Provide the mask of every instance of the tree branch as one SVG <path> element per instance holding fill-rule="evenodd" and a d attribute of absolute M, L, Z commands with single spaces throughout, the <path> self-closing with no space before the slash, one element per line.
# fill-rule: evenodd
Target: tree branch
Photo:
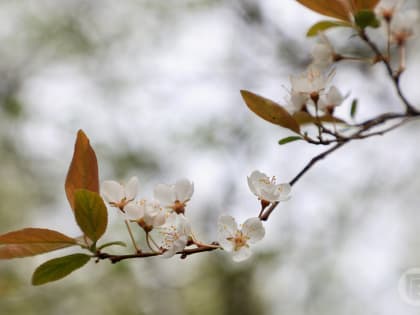
<path fill-rule="evenodd" d="M 114 264 L 124 260 L 136 258 L 146 258 L 151 257 L 160 256 L 165 252 L 151 252 L 143 253 L 143 252 L 131 254 L 121 255 L 116 255 L 100 252 L 99 252 L 93 257 L 97 257 L 97 261 L 102 260 L 110 260 Z M 184 259 L 188 256 L 194 254 L 199 253 L 216 250 L 217 249 L 221 249 L 217 242 L 214 242 L 210 245 L 205 245 L 194 248 L 186 249 L 182 251 L 176 253 L 176 255 L 180 255 L 180 259 Z"/>

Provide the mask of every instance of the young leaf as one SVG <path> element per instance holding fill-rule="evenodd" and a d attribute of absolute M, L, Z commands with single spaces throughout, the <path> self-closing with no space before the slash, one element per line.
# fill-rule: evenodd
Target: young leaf
<path fill-rule="evenodd" d="M 85 234 L 88 237 L 95 243 L 105 232 L 107 225 L 108 216 L 107 215 L 107 209 L 105 204 L 103 200 L 97 193 L 93 192 L 83 189 L 75 191 L 75 207 L 74 209 L 76 221 L 81 229 Z"/>
<path fill-rule="evenodd" d="M 15 231 L 0 235 L 0 259 L 5 259 L 18 258 L 36 255 L 71 246 L 78 245 L 77 240 L 69 237 L 59 232 L 53 230 L 37 228 L 28 228 L 16 231 Z"/>
<path fill-rule="evenodd" d="M 279 141 L 278 143 L 281 145 L 282 145 L 292 142 L 300 140 L 303 140 L 303 138 L 299 136 L 289 136 L 291 137 L 287 137 L 280 140 Z"/>
<path fill-rule="evenodd" d="M 307 32 L 306 36 L 310 37 L 317 36 L 319 32 L 324 31 L 331 28 L 338 27 L 351 27 L 351 24 L 347 22 L 339 21 L 331 21 L 326 20 L 315 23 L 312 27 L 311 25 L 310 29 Z"/>
<path fill-rule="evenodd" d="M 355 16 L 355 21 L 356 25 L 360 27 L 361 29 L 365 29 L 367 27 L 378 28 L 380 25 L 380 23 L 373 11 L 367 10 L 360 10 Z"/>
<path fill-rule="evenodd" d="M 99 188 L 98 167 L 96 155 L 90 144 L 89 140 L 83 131 L 79 129 L 77 136 L 76 142 L 75 144 L 73 157 L 68 171 L 65 183 L 65 189 L 67 197 L 73 211 L 75 207 L 74 196 L 76 190 L 79 189 L 88 189 L 87 190 L 99 193 Z"/>
<path fill-rule="evenodd" d="M 50 282 L 58 280 L 68 275 L 74 271 L 82 267 L 89 261 L 91 257 L 85 254 L 74 254 L 50 260 L 42 264 L 37 268 L 33 274 L 32 279 L 32 285 L 41 285 Z"/>
<path fill-rule="evenodd" d="M 358 101 L 359 100 L 355 99 L 352 101 L 350 113 L 351 118 L 354 118 L 356 114 L 357 110 Z"/>
<path fill-rule="evenodd" d="M 265 120 L 291 130 L 296 133 L 300 134 L 300 128 L 298 124 L 292 116 L 280 105 L 270 100 L 246 90 L 241 90 L 241 94 L 245 102 L 249 109 L 257 115 Z"/>

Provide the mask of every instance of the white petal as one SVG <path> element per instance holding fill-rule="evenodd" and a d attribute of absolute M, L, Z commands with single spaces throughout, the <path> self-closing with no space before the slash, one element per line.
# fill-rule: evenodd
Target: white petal
<path fill-rule="evenodd" d="M 303 107 L 304 107 L 308 100 L 308 95 L 309 94 L 292 92 L 291 94 L 290 103 L 293 107 L 295 112 L 297 111 L 301 111 Z"/>
<path fill-rule="evenodd" d="M 175 183 L 175 191 L 176 199 L 182 202 L 189 200 L 192 196 L 194 189 L 193 183 L 191 182 L 187 179 L 183 179 L 178 181 Z"/>
<path fill-rule="evenodd" d="M 177 229 L 180 233 L 188 237 L 190 236 L 192 232 L 191 225 L 189 221 L 183 214 L 178 214 L 180 215 L 177 215 L 178 220 L 178 224 Z"/>
<path fill-rule="evenodd" d="M 249 177 L 251 181 L 256 182 L 260 181 L 261 179 L 265 180 L 269 180 L 268 176 L 264 173 L 257 170 L 254 170 Z"/>
<path fill-rule="evenodd" d="M 337 88 L 338 87 L 332 86 L 329 90 L 328 94 L 329 100 L 333 103 L 337 105 L 342 103 L 341 102 L 343 101 L 343 97 L 341 93 Z"/>
<path fill-rule="evenodd" d="M 291 185 L 287 183 L 283 183 L 285 184 L 280 184 L 276 186 L 276 189 L 279 193 L 279 195 L 281 199 L 277 201 L 281 201 L 290 199 L 290 197 L 289 195 L 291 191 Z"/>
<path fill-rule="evenodd" d="M 164 225 L 169 226 L 176 226 L 177 216 L 179 216 L 175 213 L 173 212 L 169 214 L 166 220 L 166 224 Z"/>
<path fill-rule="evenodd" d="M 115 181 L 113 181 L 107 180 L 102 183 L 101 191 L 104 198 L 108 203 L 113 202 L 117 203 L 121 201 L 124 197 L 124 190 L 122 186 L 122 185 Z"/>
<path fill-rule="evenodd" d="M 331 53 L 329 46 L 323 43 L 316 43 L 313 48 L 311 52 L 311 56 L 312 55 L 314 59 L 327 59 L 330 55 L 330 51 Z"/>
<path fill-rule="evenodd" d="M 237 251 L 234 251 L 233 253 L 233 257 L 232 257 L 235 262 L 239 262 L 248 259 L 252 254 L 251 250 L 248 247 L 244 246 Z"/>
<path fill-rule="evenodd" d="M 175 249 L 173 248 L 174 247 L 170 248 L 164 252 L 161 256 L 161 257 L 165 258 L 169 258 L 173 257 L 176 253 Z"/>
<path fill-rule="evenodd" d="M 218 240 L 220 245 L 224 250 L 228 251 L 228 252 L 233 250 L 234 245 L 233 241 L 229 239 L 234 237 L 237 231 L 237 224 L 234 218 L 230 216 L 226 215 L 219 217 L 218 226 Z"/>
<path fill-rule="evenodd" d="M 159 184 L 155 186 L 154 191 L 154 199 L 158 200 L 164 207 L 170 206 L 175 202 L 176 198 L 174 190 L 174 187 L 171 185 L 161 184 Z"/>
<path fill-rule="evenodd" d="M 265 235 L 265 230 L 262 223 L 260 219 L 256 218 L 250 218 L 245 221 L 242 227 L 242 231 L 244 235 L 248 236 L 249 240 L 249 243 L 254 243 L 261 240 Z"/>
<path fill-rule="evenodd" d="M 173 242 L 173 248 L 175 252 L 183 251 L 186 246 L 188 241 L 188 237 L 184 236 L 181 236 L 181 237 Z"/>
<path fill-rule="evenodd" d="M 144 217 L 144 207 L 134 202 L 129 202 L 124 208 L 125 213 L 128 219 L 134 220 L 138 220 Z"/>
<path fill-rule="evenodd" d="M 145 207 L 145 214 L 152 217 L 156 216 L 158 213 L 162 211 L 162 209 L 157 201 L 152 201 L 154 202 L 148 202 Z"/>
<path fill-rule="evenodd" d="M 268 181 L 269 181 L 269 179 L 267 175 L 255 169 L 247 179 L 248 181 L 248 185 L 252 193 L 258 197 L 260 197 L 261 185 Z"/>
<path fill-rule="evenodd" d="M 317 103 L 317 106 L 319 110 L 324 110 L 330 105 L 328 99 L 326 95 L 321 95 Z"/>
<path fill-rule="evenodd" d="M 125 186 L 125 196 L 127 199 L 128 200 L 134 200 L 137 194 L 138 190 L 138 178 L 134 176 L 134 177 L 131 178 Z"/>
<path fill-rule="evenodd" d="M 150 223 L 154 226 L 161 226 L 165 224 L 166 218 L 165 214 L 163 212 L 163 211 L 154 217 L 152 222 Z"/>
<path fill-rule="evenodd" d="M 271 187 L 267 187 L 267 189 L 261 189 L 260 195 L 260 199 L 270 202 L 273 202 L 278 201 L 279 197 L 279 192 Z"/>
<path fill-rule="evenodd" d="M 229 236 L 235 235 L 235 234 L 238 229 L 237 224 L 235 220 L 232 216 L 227 215 L 223 215 L 219 217 L 218 224 L 219 231 L 223 231 L 227 233 L 228 233 Z"/>
<path fill-rule="evenodd" d="M 254 183 L 251 179 L 250 177 L 247 177 L 248 186 L 250 190 L 253 194 L 258 196 L 258 194 L 254 185 Z"/>

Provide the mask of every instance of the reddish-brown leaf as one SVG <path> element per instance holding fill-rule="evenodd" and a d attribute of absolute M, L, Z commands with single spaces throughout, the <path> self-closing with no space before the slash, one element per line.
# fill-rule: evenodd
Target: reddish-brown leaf
<path fill-rule="evenodd" d="M 351 22 L 351 16 L 358 12 L 362 10 L 373 10 L 376 6 L 380 0 L 296 0 L 300 3 L 310 9 L 318 13 L 345 21 Z"/>
<path fill-rule="evenodd" d="M 61 233 L 53 230 L 38 228 L 27 228 L 21 230 L 15 231 L 0 235 L 0 259 L 7 259 L 31 256 L 44 253 L 63 248 L 75 245 L 78 245 L 76 240 Z"/>
<path fill-rule="evenodd" d="M 300 133 L 300 128 L 298 124 L 293 117 L 289 114 L 287 110 L 280 105 L 275 102 L 254 93 L 245 90 L 241 90 L 241 94 L 245 102 L 249 109 L 257 115 L 265 120 L 283 127 L 293 131 L 298 134 Z"/>
<path fill-rule="evenodd" d="M 73 210 L 75 205 L 74 196 L 76 190 L 80 189 L 84 189 L 98 193 L 99 193 L 99 186 L 98 167 L 96 155 L 90 144 L 89 140 L 83 131 L 79 129 L 77 136 L 76 142 L 75 144 L 73 157 L 66 177 L 65 188 L 67 198 Z"/>
<path fill-rule="evenodd" d="M 296 0 L 300 3 L 310 9 L 318 13 L 345 21 L 350 21 L 351 6 L 349 2 L 345 0 Z"/>
<path fill-rule="evenodd" d="M 380 0 L 353 0 L 355 11 L 356 13 L 362 10 L 372 10 L 376 7 Z"/>

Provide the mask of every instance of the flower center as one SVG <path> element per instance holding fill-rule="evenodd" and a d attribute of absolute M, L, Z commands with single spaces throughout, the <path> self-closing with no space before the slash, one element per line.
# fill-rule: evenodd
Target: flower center
<path fill-rule="evenodd" d="M 234 243 L 234 251 L 237 251 L 244 246 L 248 246 L 247 243 L 249 237 L 243 234 L 242 231 L 237 231 L 234 237 L 230 237 L 226 239 Z"/>
<path fill-rule="evenodd" d="M 185 210 L 185 203 L 178 200 L 176 200 L 172 206 L 173 211 L 177 213 L 178 214 L 184 214 Z"/>
<path fill-rule="evenodd" d="M 135 199 L 128 199 L 125 197 L 118 202 L 109 202 L 110 205 L 117 208 L 122 212 L 125 213 L 124 208 L 128 203 L 134 200 Z"/>
<path fill-rule="evenodd" d="M 137 224 L 147 233 L 148 233 L 153 230 L 153 226 L 152 225 L 148 225 L 142 217 L 141 219 L 137 221 Z"/>

